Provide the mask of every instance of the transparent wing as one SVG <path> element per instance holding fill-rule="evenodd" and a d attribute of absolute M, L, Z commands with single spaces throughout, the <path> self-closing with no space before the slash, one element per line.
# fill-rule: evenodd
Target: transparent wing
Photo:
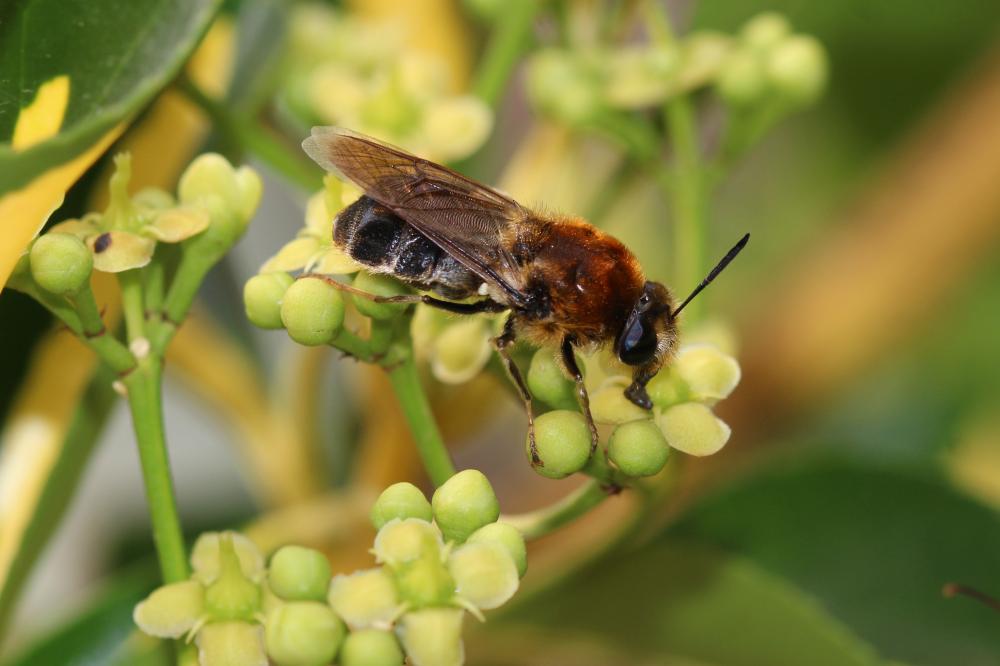
<path fill-rule="evenodd" d="M 370 197 L 389 208 L 486 281 L 498 286 L 516 303 L 524 302 L 524 285 L 514 259 L 506 249 L 515 237 L 515 225 L 528 219 L 527 211 L 509 197 L 445 167 L 418 157 L 369 137 L 339 127 L 316 127 L 303 143 L 305 152 L 321 166 L 356 184 Z"/>

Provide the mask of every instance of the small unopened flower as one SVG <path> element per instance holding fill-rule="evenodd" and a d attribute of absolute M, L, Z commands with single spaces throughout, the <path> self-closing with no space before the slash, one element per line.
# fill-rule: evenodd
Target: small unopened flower
<path fill-rule="evenodd" d="M 430 354 L 430 365 L 432 373 L 439 381 L 449 384 L 458 384 L 467 382 L 480 373 L 492 356 L 493 348 L 490 341 L 492 334 L 489 320 L 482 316 L 470 316 L 450 322 L 438 333 L 432 344 Z"/>
<path fill-rule="evenodd" d="M 656 415 L 656 422 L 670 446 L 690 455 L 699 456 L 711 455 L 719 451 L 727 442 L 731 433 L 729 426 L 715 415 L 708 406 L 697 402 L 687 402 L 667 408 Z"/>
<path fill-rule="evenodd" d="M 461 609 L 449 608 L 427 608 L 409 613 L 403 617 L 396 630 L 407 655 L 414 666 L 459 666 L 464 663 L 464 647 L 461 636 L 462 624 L 464 614 Z"/>
<path fill-rule="evenodd" d="M 395 583 L 390 573 L 384 569 L 379 567 L 366 570 L 358 571 L 348 575 L 343 574 L 335 576 L 331 582 L 328 595 L 328 603 L 353 630 L 369 628 L 388 629 L 401 613 L 401 607 Z"/>

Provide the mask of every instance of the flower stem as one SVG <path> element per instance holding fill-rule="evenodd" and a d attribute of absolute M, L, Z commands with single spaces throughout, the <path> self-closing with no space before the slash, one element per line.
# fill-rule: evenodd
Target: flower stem
<path fill-rule="evenodd" d="M 189 574 L 185 547 L 176 506 L 166 446 L 162 407 L 160 359 L 148 357 L 141 361 L 138 367 L 123 380 L 128 391 L 128 397 L 150 512 L 154 542 L 157 551 L 164 582 L 169 583 L 185 580 Z"/>
<path fill-rule="evenodd" d="M 519 529 L 525 539 L 531 540 L 544 536 L 582 516 L 608 498 L 608 493 L 600 481 L 591 479 L 560 500 L 546 507 L 523 514 L 505 516 L 501 519 Z"/>
<path fill-rule="evenodd" d="M 403 360 L 387 371 L 393 388 L 408 423 L 419 453 L 429 476 L 435 486 L 439 486 L 454 474 L 456 470 L 447 451 L 431 411 L 430 406 L 419 380 L 412 354 L 408 354 Z"/>
<path fill-rule="evenodd" d="M 474 94 L 491 106 L 495 107 L 507 84 L 511 72 L 529 41 L 533 20 L 542 3 L 532 0 L 510 0 L 499 18 L 499 25 L 493 32 L 478 70 L 472 87 Z"/>
<path fill-rule="evenodd" d="M 126 326 L 127 337 L 130 342 L 145 335 L 145 310 L 142 280 L 139 270 L 134 269 L 117 273 L 121 292 L 123 310 Z"/>

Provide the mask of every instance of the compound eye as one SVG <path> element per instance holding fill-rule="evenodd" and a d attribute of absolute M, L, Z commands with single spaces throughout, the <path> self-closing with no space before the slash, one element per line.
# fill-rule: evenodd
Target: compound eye
<path fill-rule="evenodd" d="M 651 361 L 655 354 L 657 346 L 656 332 L 652 322 L 644 322 L 642 318 L 636 317 L 629 322 L 619 338 L 618 351 L 619 359 L 624 363 L 630 365 L 643 365 Z"/>

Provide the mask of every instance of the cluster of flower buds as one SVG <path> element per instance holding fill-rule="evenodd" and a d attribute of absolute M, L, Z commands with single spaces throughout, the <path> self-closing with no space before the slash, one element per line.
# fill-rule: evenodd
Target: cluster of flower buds
<path fill-rule="evenodd" d="M 585 125 L 610 112 L 658 107 L 672 97 L 703 88 L 713 88 L 727 104 L 742 108 L 771 96 L 793 107 L 805 105 L 818 97 L 825 83 L 827 66 L 825 53 L 818 41 L 809 36 L 792 34 L 787 20 L 779 14 L 765 13 L 750 20 L 736 37 L 713 31 L 696 31 L 665 44 L 655 42 L 621 45 L 593 44 L 585 47 L 544 49 L 533 55 L 529 61 L 527 83 L 529 97 L 539 111 L 571 126 Z"/>
<path fill-rule="evenodd" d="M 482 145 L 492 129 L 493 117 L 488 106 L 474 96 L 453 94 L 447 63 L 430 53 L 401 46 L 406 42 L 399 25 L 367 21 L 321 4 L 296 5 L 292 12 L 285 87 L 281 97 L 284 106 L 302 125 L 327 124 L 342 125 L 380 138 L 437 161 L 448 161 L 466 157 Z"/>
<path fill-rule="evenodd" d="M 235 533 L 208 533 L 198 539 L 191 554 L 192 579 L 160 587 L 134 609 L 134 621 L 146 634 L 164 638 L 184 638 L 197 644 L 200 666 L 227 664 L 293 666 L 402 666 L 405 657 L 415 666 L 459 666 L 464 660 L 461 630 L 465 611 L 482 619 L 482 612 L 502 605 L 515 593 L 526 568 L 525 542 L 516 528 L 498 521 L 500 507 L 488 480 L 477 470 L 464 470 L 439 487 L 430 503 L 419 489 L 406 482 L 387 487 L 376 502 L 370 515 L 377 531 L 373 551 L 378 567 L 332 577 L 330 565 L 323 553 L 299 546 L 285 546 L 274 554 L 265 570 L 263 554 L 247 538 Z"/>
<path fill-rule="evenodd" d="M 600 454 L 590 459 L 591 434 L 584 418 L 576 406 L 575 388 L 551 350 L 541 349 L 535 353 L 528 371 L 527 384 L 536 398 L 554 409 L 538 416 L 535 421 L 536 446 L 544 465 L 537 468 L 539 473 L 556 479 L 607 462 L 626 477 L 653 476 L 663 469 L 672 448 L 696 457 L 710 455 L 720 450 L 729 439 L 730 428 L 712 412 L 712 405 L 732 393 L 740 378 L 740 369 L 736 360 L 713 344 L 701 343 L 682 346 L 672 363 L 651 380 L 647 388 L 654 405 L 651 413 L 634 405 L 623 394 L 631 379 L 604 351 L 584 360 L 592 414 L 596 423 L 611 429 Z"/>

